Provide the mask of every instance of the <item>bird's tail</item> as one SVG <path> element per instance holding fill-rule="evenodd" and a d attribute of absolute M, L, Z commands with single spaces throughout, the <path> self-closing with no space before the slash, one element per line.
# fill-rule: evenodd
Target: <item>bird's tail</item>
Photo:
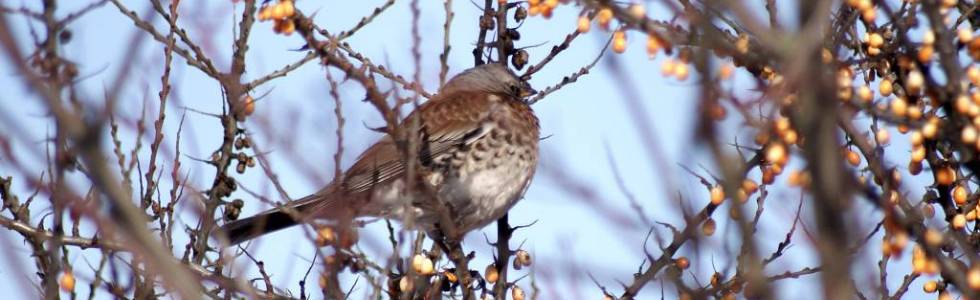
<path fill-rule="evenodd" d="M 228 238 L 231 245 L 235 245 L 262 235 L 293 226 L 299 224 L 299 221 L 291 215 L 277 208 L 254 216 L 237 220 L 223 225 L 217 230 L 218 236 L 224 236 Z"/>
<path fill-rule="evenodd" d="M 232 246 L 254 238 L 308 221 L 308 218 L 320 218 L 336 220 L 348 220 L 354 217 L 353 207 L 349 207 L 335 197 L 323 196 L 330 193 L 325 188 L 326 192 L 321 191 L 286 204 L 288 212 L 281 208 L 275 208 L 251 217 L 241 219 L 222 225 L 216 232 L 217 236 L 226 236 Z"/>

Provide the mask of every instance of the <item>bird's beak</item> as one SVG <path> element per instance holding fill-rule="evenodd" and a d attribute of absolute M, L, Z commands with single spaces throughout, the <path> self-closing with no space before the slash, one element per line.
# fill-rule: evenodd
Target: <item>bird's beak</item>
<path fill-rule="evenodd" d="M 535 89 L 532 88 L 529 84 L 525 83 L 520 90 L 519 95 L 520 98 L 526 98 L 534 95 L 538 93 Z"/>

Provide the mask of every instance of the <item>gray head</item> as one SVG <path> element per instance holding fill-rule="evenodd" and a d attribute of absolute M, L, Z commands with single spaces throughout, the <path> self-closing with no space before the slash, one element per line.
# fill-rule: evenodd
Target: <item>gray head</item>
<path fill-rule="evenodd" d="M 497 63 L 488 63 L 467 70 L 455 76 L 441 89 L 440 93 L 465 92 L 484 92 L 510 95 L 517 99 L 521 99 L 537 93 L 526 81 L 522 80 L 515 74 L 505 66 Z"/>

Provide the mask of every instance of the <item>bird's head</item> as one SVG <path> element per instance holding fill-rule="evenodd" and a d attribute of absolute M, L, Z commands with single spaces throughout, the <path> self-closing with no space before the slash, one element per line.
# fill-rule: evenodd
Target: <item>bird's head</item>
<path fill-rule="evenodd" d="M 537 93 L 527 82 L 523 80 L 504 65 L 495 63 L 484 64 L 467 70 L 451 78 L 441 90 L 440 93 L 464 92 L 483 92 L 509 95 L 517 99 L 523 99 Z"/>

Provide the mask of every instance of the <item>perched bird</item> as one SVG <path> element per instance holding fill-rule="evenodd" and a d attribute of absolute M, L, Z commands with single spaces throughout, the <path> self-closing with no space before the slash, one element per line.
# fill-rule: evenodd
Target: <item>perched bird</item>
<path fill-rule="evenodd" d="M 420 228 L 432 232 L 441 217 L 431 204 L 437 201 L 447 209 L 456 229 L 464 233 L 484 226 L 503 216 L 524 195 L 535 172 L 538 158 L 539 123 L 525 98 L 536 93 L 528 84 L 503 65 L 494 63 L 474 67 L 455 76 L 440 89 L 438 93 L 403 120 L 399 126 L 412 130 L 420 142 L 413 157 L 416 161 L 415 180 L 407 180 L 405 159 L 391 137 L 387 135 L 362 153 L 357 160 L 341 177 L 313 194 L 257 215 L 225 224 L 219 230 L 233 245 L 277 230 L 318 219 L 341 220 L 367 216 L 411 220 Z M 416 190 L 406 189 L 407 182 L 415 182 Z M 410 191 L 419 191 L 418 187 L 428 190 L 429 194 Z"/>

